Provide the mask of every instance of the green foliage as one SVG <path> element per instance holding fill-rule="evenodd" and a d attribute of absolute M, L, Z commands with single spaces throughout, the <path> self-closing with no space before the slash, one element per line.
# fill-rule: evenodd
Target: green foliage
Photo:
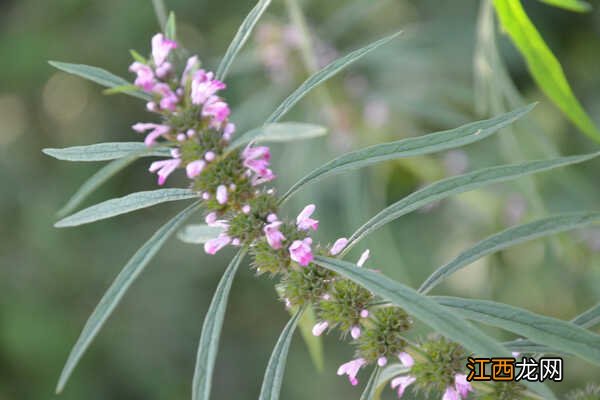
<path fill-rule="evenodd" d="M 451 195 L 457 194 L 495 183 L 514 179 L 519 177 L 589 160 L 599 156 L 600 152 L 584 155 L 558 158 L 554 159 L 533 161 L 517 164 L 505 165 L 481 169 L 470 173 L 444 179 L 429 185 L 417 191 L 384 209 L 364 224 L 353 233 L 345 250 L 346 251 L 367 235 L 382 226 L 408 213 L 433 202 L 438 201 Z"/>
<path fill-rule="evenodd" d="M 266 124 L 258 128 L 253 129 L 245 133 L 231 143 L 228 147 L 230 149 L 236 148 L 249 143 L 276 142 L 284 142 L 309 139 L 325 135 L 327 132 L 326 128 L 318 125 L 294 122 L 286 122 L 284 123 L 272 123 Z"/>
<path fill-rule="evenodd" d="M 381 162 L 401 158 L 410 157 L 438 152 L 466 145 L 486 138 L 520 118 L 532 110 L 535 104 L 531 104 L 502 115 L 486 120 L 470 123 L 457 128 L 412 138 L 405 139 L 388 143 L 379 144 L 345 154 L 334 159 L 316 169 L 295 183 L 281 198 L 282 203 L 296 192 L 309 183 L 313 183 L 326 177 L 354 169 L 361 168 Z"/>
<path fill-rule="evenodd" d="M 216 227 L 212 227 L 204 224 L 191 224 L 193 225 L 188 225 L 178 232 L 177 237 L 182 241 L 186 243 L 195 244 L 202 244 L 206 242 L 211 239 L 216 238 L 219 234 L 223 232 L 223 228 Z"/>
<path fill-rule="evenodd" d="M 274 348 L 266 368 L 261 391 L 259 396 L 259 400 L 278 400 L 280 392 L 290 344 L 300 318 L 304 310 L 300 308 L 285 326 Z"/>
<path fill-rule="evenodd" d="M 600 213 L 577 213 L 557 215 L 509 228 L 501 232 L 495 234 L 479 242 L 469 249 L 464 251 L 451 261 L 439 268 L 423 283 L 419 289 L 420 292 L 427 293 L 436 286 L 455 272 L 463 268 L 488 254 L 534 239 L 586 226 L 600 222 Z"/>
<path fill-rule="evenodd" d="M 69 161 L 76 161 L 83 162 L 112 160 L 130 156 L 144 157 L 145 156 L 169 156 L 169 150 L 165 148 L 149 148 L 142 143 L 138 142 L 113 142 L 111 143 L 101 143 L 90 145 L 69 147 L 60 149 L 52 148 L 46 148 L 41 150 L 46 154 L 60 160 Z"/>
<path fill-rule="evenodd" d="M 80 64 L 76 64 L 53 61 L 49 61 L 50 64 L 56 68 L 68 73 L 76 75 L 92 81 L 101 85 L 111 88 L 131 85 L 131 83 L 101 68 Z M 123 93 L 145 100 L 150 100 L 151 96 L 138 89 L 137 91 L 128 91 Z"/>
<path fill-rule="evenodd" d="M 518 334 L 528 338 L 535 342 L 559 351 L 576 355 L 595 364 L 600 364 L 600 336 L 575 324 L 544 316 L 538 315 L 529 311 L 505 304 L 484 300 L 477 300 L 449 297 L 436 297 L 434 299 L 454 312 L 459 314 L 466 318 L 498 327 Z"/>
<path fill-rule="evenodd" d="M 103 325 L 114 310 L 127 290 L 168 239 L 199 207 L 197 201 L 178 214 L 159 229 L 152 236 L 131 258 L 103 296 L 86 323 L 64 366 L 60 376 L 56 391 L 58 393 L 62 391 L 75 367 Z"/>
<path fill-rule="evenodd" d="M 331 287 L 330 298 L 321 300 L 318 304 L 318 314 L 320 319 L 329 322 L 330 327 L 337 326 L 345 337 L 354 326 L 359 327 L 361 324 L 361 311 L 367 309 L 373 298 L 372 293 L 361 286 L 349 280 L 335 280 Z"/>
<path fill-rule="evenodd" d="M 565 9 L 570 11 L 579 12 L 589 12 L 592 8 L 588 2 L 580 0 L 538 0 L 549 5 Z"/>
<path fill-rule="evenodd" d="M 382 307 L 374 310 L 368 321 L 362 334 L 357 341 L 357 355 L 371 362 L 375 362 L 380 357 L 385 357 L 393 360 L 399 353 L 403 352 L 407 343 L 403 335 L 412 325 L 412 321 L 403 309 L 396 307 Z"/>
<path fill-rule="evenodd" d="M 157 190 L 138 192 L 122 197 L 105 201 L 80 211 L 61 220 L 55 223 L 55 227 L 71 227 L 89 223 L 127 213 L 140 209 L 166 202 L 184 200 L 198 197 L 196 193 L 188 189 L 159 189 Z"/>
<path fill-rule="evenodd" d="M 387 43 L 398 36 L 400 32 L 388 36 L 350 53 L 345 56 L 334 61 L 319 71 L 314 74 L 301 84 L 289 97 L 285 99 L 267 119 L 266 122 L 269 123 L 275 122 L 282 118 L 293 106 L 312 90 L 339 72 L 352 63 L 358 60 L 373 50 Z"/>
<path fill-rule="evenodd" d="M 537 84 L 546 94 L 565 114 L 583 132 L 595 141 L 600 142 L 600 133 L 575 96 L 564 74 L 562 67 L 528 17 L 519 0 L 494 0 L 494 5 L 503 28 L 508 34 L 526 61 L 529 69 Z"/>
<path fill-rule="evenodd" d="M 226 307 L 232 283 L 239 266 L 245 254 L 245 250 L 241 250 L 234 257 L 225 271 L 216 289 L 203 323 L 197 354 L 192 386 L 192 400 L 209 400 L 212 382 L 212 378 Z"/>
<path fill-rule="evenodd" d="M 228 48 L 222 60 L 217 69 L 216 78 L 220 80 L 224 80 L 228 71 L 236 56 L 250 36 L 254 27 L 271 2 L 271 0 L 259 0 L 255 6 L 250 12 L 240 26 L 234 38 Z"/>

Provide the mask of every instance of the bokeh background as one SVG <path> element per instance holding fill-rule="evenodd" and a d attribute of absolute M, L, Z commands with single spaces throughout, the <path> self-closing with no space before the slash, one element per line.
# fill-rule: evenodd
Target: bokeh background
<path fill-rule="evenodd" d="M 226 249 L 216 257 L 205 256 L 201 248 L 172 239 L 133 286 L 81 362 L 62 396 L 52 394 L 59 372 L 88 315 L 130 255 L 182 205 L 164 205 L 67 231 L 54 229 L 55 214 L 82 182 L 101 166 L 95 163 L 67 164 L 42 155 L 41 148 L 140 139 L 129 126 L 148 117 L 141 102 L 123 95 L 105 96 L 99 86 L 50 68 L 47 59 L 96 65 L 128 78 L 129 48 L 148 53 L 150 36 L 159 29 L 150 0 L 1 0 L 0 11 L 0 399 L 189 399 L 197 341 L 206 309 L 219 278 L 232 252 Z M 281 100 L 315 68 L 344 53 L 401 28 L 403 36 L 355 65 L 298 105 L 286 119 L 325 124 L 330 130 L 328 137 L 306 143 L 274 146 L 279 189 L 284 190 L 310 169 L 349 149 L 450 128 L 491 114 L 489 99 L 477 94 L 483 78 L 473 66 L 480 1 L 352 0 L 302 1 L 314 54 L 303 54 L 303 35 L 291 21 L 284 1 L 275 0 L 231 72 L 226 97 L 234 109 L 234 120 L 241 130 L 257 126 Z M 588 152 L 599 148 L 563 117 L 533 83 L 522 60 L 507 39 L 497 32 L 499 50 L 524 101 L 541 101 L 532 114 L 512 130 L 466 148 L 436 155 L 392 162 L 324 181 L 302 191 L 285 209 L 292 216 L 307 202 L 316 202 L 324 241 L 347 234 L 384 206 L 433 180 L 479 167 L 537 157 Z M 600 200 L 599 160 L 558 171 L 461 195 L 402 218 L 363 243 L 372 250 L 371 265 L 408 284 L 416 286 L 434 269 L 477 240 L 513 224 L 558 211 L 599 210 Z M 600 301 L 600 230 L 586 229 L 516 247 L 478 261 L 437 289 L 435 293 L 494 299 L 566 320 Z M 256 399 L 270 351 L 288 315 L 276 298 L 272 282 L 244 268 L 234 282 L 215 373 L 213 393 L 216 399 Z M 600 4 L 587 14 L 572 13 L 529 0 L 523 0 L 528 13 L 561 62 L 577 96 L 596 123 L 600 123 Z M 187 48 L 200 55 L 206 67 L 214 68 L 253 1 L 167 0 L 167 6 L 176 12 L 179 38 Z M 352 357 L 351 348 L 332 335 L 324 338 L 325 370 L 316 371 L 299 335 L 292 346 L 281 398 L 288 400 L 358 398 L 358 392 L 335 374 L 336 366 Z M 155 177 L 146 172 L 148 160 L 142 160 L 119 174 L 87 200 L 86 205 L 155 186 Z M 560 394 L 587 382 L 600 382 L 600 368 L 567 357 L 564 383 L 553 387 Z M 516 153 L 500 137 L 513 134 Z M 168 186 L 184 186 L 184 179 L 171 178 Z"/>

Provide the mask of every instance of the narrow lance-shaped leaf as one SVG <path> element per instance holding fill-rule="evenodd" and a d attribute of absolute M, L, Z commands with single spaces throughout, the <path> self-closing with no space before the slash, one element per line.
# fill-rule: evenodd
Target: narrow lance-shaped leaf
<path fill-rule="evenodd" d="M 167 20 L 164 26 L 164 32 L 166 37 L 172 40 L 176 40 L 176 20 L 174 12 L 170 12 Z"/>
<path fill-rule="evenodd" d="M 572 323 L 545 316 L 542 316 L 520 308 L 492 301 L 468 299 L 454 297 L 436 296 L 434 298 L 438 303 L 467 318 L 498 327 L 526 337 L 537 343 L 551 347 L 560 351 L 576 355 L 595 364 L 600 364 L 600 336 Z"/>
<path fill-rule="evenodd" d="M 368 166 L 380 162 L 400 158 L 410 157 L 442 151 L 466 145 L 486 138 L 531 111 L 535 104 L 529 105 L 495 117 L 490 119 L 470 123 L 457 128 L 421 136 L 372 146 L 342 155 L 317 168 L 294 184 L 282 197 L 280 201 L 284 201 L 307 184 L 313 183 L 326 177 L 349 170 Z"/>
<path fill-rule="evenodd" d="M 288 322 L 281 333 L 270 357 L 263 380 L 259 400 L 278 400 L 280 393 L 283 377 L 285 370 L 289 348 L 299 320 L 304 310 L 300 308 Z"/>
<path fill-rule="evenodd" d="M 122 298 L 127 290 L 167 240 L 181 225 L 191 215 L 199 208 L 200 203 L 194 203 L 185 209 L 169 221 L 153 234 L 151 238 L 136 252 L 116 278 L 102 298 L 87 321 L 78 339 L 69 356 L 60 376 L 56 391 L 61 392 L 74 369 L 83 354 Z"/>
<path fill-rule="evenodd" d="M 286 122 L 284 123 L 276 123 L 266 124 L 258 128 L 253 129 L 245 133 L 230 144 L 228 149 L 233 149 L 251 142 L 284 142 L 309 139 L 325 135 L 327 132 L 326 128 L 318 125 L 294 122 Z"/>
<path fill-rule="evenodd" d="M 239 266 L 245 254 L 245 250 L 241 250 L 234 257 L 225 271 L 216 289 L 210 305 L 205 317 L 199 342 L 193 379 L 192 388 L 192 400 L 208 400 L 210 397 L 210 393 L 212 381 L 212 376 L 218 348 L 225 312 L 232 283 Z"/>
<path fill-rule="evenodd" d="M 598 156 L 600 152 L 585 155 L 533 161 L 517 164 L 505 165 L 481 169 L 470 173 L 441 180 L 425 187 L 415 192 L 384 209 L 364 224 L 352 235 L 344 252 L 346 252 L 361 239 L 378 228 L 400 217 L 425 205 L 456 194 L 472 190 L 494 183 L 505 181 L 523 176 L 589 160 Z"/>
<path fill-rule="evenodd" d="M 579 12 L 589 12 L 592 8 L 588 2 L 580 0 L 538 0 L 549 5 L 565 9 L 570 11 Z"/>
<path fill-rule="evenodd" d="M 129 156 L 118 159 L 112 161 L 103 167 L 82 184 L 76 192 L 57 213 L 57 217 L 61 218 L 72 212 L 93 192 L 100 186 L 117 173 L 131 164 L 138 159 L 138 156 Z"/>
<path fill-rule="evenodd" d="M 404 309 L 415 318 L 427 325 L 437 332 L 460 344 L 477 355 L 481 355 L 487 357 L 491 354 L 502 357 L 508 351 L 501 345 L 456 313 L 452 313 L 429 297 L 420 294 L 413 289 L 391 279 L 381 274 L 341 260 L 316 255 L 314 263 L 335 272 L 357 283 L 383 299 Z M 555 399 L 554 395 L 544 386 L 538 383 L 527 383 L 528 387 L 541 395 L 545 399 Z"/>
<path fill-rule="evenodd" d="M 164 0 L 152 0 L 153 5 L 156 16 L 158 21 L 161 28 L 162 30 L 166 26 L 167 16 L 167 9 L 165 5 Z"/>
<path fill-rule="evenodd" d="M 358 60 L 371 51 L 388 42 L 398 36 L 402 32 L 398 32 L 370 44 L 360 49 L 354 51 L 345 56 L 334 61 L 322 69 L 311 76 L 305 81 L 267 118 L 266 123 L 275 122 L 285 115 L 294 105 L 313 89 L 333 76 L 352 63 Z"/>
<path fill-rule="evenodd" d="M 195 244 L 202 244 L 206 242 L 219 236 L 223 232 L 224 228 L 217 227 L 213 227 L 203 224 L 194 224 L 190 225 L 186 225 L 183 229 L 179 231 L 177 235 L 180 240 L 186 243 Z"/>
<path fill-rule="evenodd" d="M 49 61 L 50 65 L 65 72 L 79 76 L 109 88 L 131 85 L 131 83 L 126 80 L 111 73 L 101 68 L 82 64 L 76 64 L 53 61 Z M 125 93 L 138 98 L 146 100 L 151 100 L 151 96 L 139 90 L 137 91 L 133 91 L 123 92 Z"/>
<path fill-rule="evenodd" d="M 538 238 L 565 231 L 583 227 L 591 224 L 600 222 L 600 212 L 593 212 L 591 213 L 576 213 L 557 215 L 545 218 L 528 223 L 509 228 L 501 232 L 495 234 L 479 242 L 474 246 L 463 252 L 451 261 L 439 268 L 431 275 L 426 280 L 418 290 L 422 293 L 427 293 L 444 280 L 455 272 L 463 268 L 477 260 L 487 255 L 514 245 L 518 244 Z"/>
<path fill-rule="evenodd" d="M 421 321 L 439 333 L 461 344 L 466 348 L 480 355 L 488 355 L 492 354 L 500 356 L 507 353 L 505 349 L 488 336 L 460 317 L 452 313 L 428 297 L 420 294 L 413 289 L 389 278 L 381 274 L 345 261 L 321 256 L 315 256 L 315 263 L 325 268 L 333 271 L 353 281 L 374 293 L 376 295 L 404 309 L 415 318 Z"/>
<path fill-rule="evenodd" d="M 564 74 L 562 67 L 530 20 L 522 6 L 520 0 L 493 0 L 501 24 L 525 59 L 528 67 L 534 79 L 538 85 L 546 94 L 568 117 L 582 131 L 595 141 L 600 142 L 600 133 L 575 96 Z"/>
<path fill-rule="evenodd" d="M 248 39 L 254 27 L 271 2 L 271 0 L 259 0 L 258 2 L 246 17 L 240 26 L 217 69 L 216 78 L 220 80 L 224 80 L 228 71 L 236 56 Z"/>
<path fill-rule="evenodd" d="M 599 324 L 600 324 L 600 303 L 599 303 L 585 311 L 570 321 L 572 323 L 583 328 L 590 329 Z M 542 352 L 546 353 L 551 352 L 555 352 L 555 349 L 536 343 L 530 340 L 521 339 L 511 341 L 503 343 L 509 349 L 520 352 Z"/>
<path fill-rule="evenodd" d="M 377 391 L 377 385 L 379 381 L 379 377 L 381 373 L 381 369 L 376 366 L 372 372 L 368 381 L 361 395 L 360 400 L 373 400 Z"/>
<path fill-rule="evenodd" d="M 74 214 L 62 219 L 55 224 L 55 227 L 71 227 L 89 223 L 123 214 L 140 209 L 166 202 L 182 200 L 198 197 L 197 193 L 188 189 L 157 189 L 159 190 L 137 192 L 126 196 L 105 201 L 80 211 Z"/>
<path fill-rule="evenodd" d="M 135 155 L 140 157 L 151 156 L 169 156 L 169 149 L 160 147 L 156 148 L 148 148 L 144 143 L 138 142 L 107 142 L 81 146 L 75 146 L 64 148 L 44 148 L 42 152 L 57 159 L 67 161 L 88 162 L 112 160 L 128 156 Z"/>

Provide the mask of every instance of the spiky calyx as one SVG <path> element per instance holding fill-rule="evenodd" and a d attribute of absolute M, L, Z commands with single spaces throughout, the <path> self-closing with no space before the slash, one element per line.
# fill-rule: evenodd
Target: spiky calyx
<path fill-rule="evenodd" d="M 374 362 L 381 357 L 390 358 L 395 358 L 399 353 L 403 352 L 407 343 L 402 334 L 410 328 L 412 324 L 411 319 L 403 309 L 396 307 L 382 307 L 371 311 L 369 319 L 364 323 L 365 328 L 360 338 L 356 340 L 357 348 L 357 357 L 361 357 L 365 359 L 369 362 Z"/>
<path fill-rule="evenodd" d="M 320 319 L 329 322 L 330 326 L 338 326 L 344 335 L 354 327 L 361 325 L 361 312 L 368 308 L 373 299 L 372 293 L 351 281 L 344 279 L 335 281 L 331 289 L 330 298 L 321 300 L 318 305 L 318 314 Z"/>

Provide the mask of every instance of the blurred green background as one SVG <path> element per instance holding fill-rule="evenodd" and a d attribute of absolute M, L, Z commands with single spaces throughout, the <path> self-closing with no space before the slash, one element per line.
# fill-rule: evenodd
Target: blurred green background
<path fill-rule="evenodd" d="M 128 78 L 129 48 L 148 53 L 150 36 L 159 29 L 150 0 L 1 0 L 0 5 L 0 218 L 0 399 L 189 399 L 197 341 L 208 304 L 232 250 L 225 250 L 216 257 L 205 256 L 201 247 L 171 241 L 134 285 L 81 362 L 62 396 L 52 395 L 60 370 L 88 315 L 129 256 L 183 204 L 163 205 L 92 225 L 66 230 L 52 228 L 56 212 L 83 181 L 100 167 L 94 163 L 71 164 L 42 156 L 41 149 L 99 142 L 142 140 L 129 126 L 149 117 L 140 101 L 123 95 L 105 96 L 97 85 L 52 69 L 47 59 L 96 65 Z M 403 29 L 403 36 L 355 65 L 298 105 L 286 119 L 326 124 L 330 129 L 329 137 L 305 143 L 273 146 L 279 188 L 283 191 L 304 173 L 347 149 L 447 129 L 488 115 L 476 114 L 485 101 L 475 95 L 473 61 L 479 1 L 338 0 L 302 2 L 315 52 L 312 59 L 301 56 L 302 35 L 291 22 L 284 1 L 275 0 L 231 72 L 225 96 L 234 109 L 233 120 L 241 130 L 256 126 L 315 67 L 390 32 Z M 411 214 L 374 234 L 364 244 L 372 250 L 371 265 L 415 287 L 434 269 L 477 240 L 513 224 L 558 211 L 599 210 L 600 200 L 599 160 L 559 171 L 535 176 L 535 186 L 544 208 L 536 207 L 527 194 L 533 182 L 525 180 L 464 194 Z M 452 278 L 435 293 L 494 299 L 567 320 L 600 300 L 600 229 L 587 229 L 522 245 L 480 260 Z M 319 236 L 324 242 L 349 233 L 379 209 L 431 181 L 478 167 L 516 161 L 497 136 L 478 144 L 443 154 L 393 162 L 321 182 L 303 191 L 286 208 L 287 215 L 295 215 L 306 202 L 315 202 L 321 224 Z M 234 282 L 212 388 L 215 399 L 256 399 L 269 353 L 288 316 L 267 278 L 257 279 L 245 268 Z M 597 125 L 600 121 L 600 4 L 587 14 L 572 13 L 529 0 L 523 0 L 528 13 L 561 62 L 575 92 Z M 521 58 L 506 38 L 498 37 L 501 54 L 526 101 L 541 101 L 526 122 L 517 124 L 513 133 L 524 158 L 543 158 L 555 151 L 566 155 L 593 151 L 599 147 L 570 124 L 534 85 Z M 167 0 L 167 6 L 177 14 L 179 39 L 210 68 L 214 68 L 253 1 Z M 339 364 L 352 358 L 351 348 L 332 335 L 324 338 L 325 371 L 316 372 L 299 335 L 293 342 L 283 387 L 282 399 L 358 399 L 358 391 L 334 373 Z M 155 177 L 146 171 L 148 160 L 141 160 L 111 180 L 86 201 L 86 205 L 155 186 Z M 600 368 L 567 357 L 564 383 L 553 387 L 560 394 L 587 382 L 600 382 Z M 186 185 L 184 179 L 172 178 L 168 186 Z"/>

